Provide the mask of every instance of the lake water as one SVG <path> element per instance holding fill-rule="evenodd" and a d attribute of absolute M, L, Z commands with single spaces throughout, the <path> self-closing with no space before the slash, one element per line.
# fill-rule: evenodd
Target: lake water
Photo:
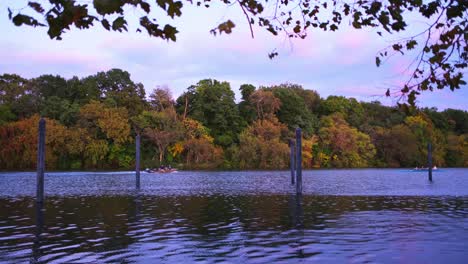
<path fill-rule="evenodd" d="M 468 169 L 444 169 L 434 172 L 432 184 L 427 179 L 427 172 L 414 172 L 402 169 L 366 169 L 362 170 L 323 170 L 303 171 L 303 196 L 297 197 L 288 171 L 266 172 L 181 172 L 169 174 L 142 174 L 140 191 L 135 190 L 135 178 L 132 172 L 91 173 L 87 172 L 47 173 L 45 183 L 45 203 L 43 208 L 37 208 L 35 202 L 35 173 L 0 173 L 0 263 L 98 263 L 107 262 L 130 263 L 263 263 L 267 262 L 290 263 L 317 261 L 355 263 L 468 263 Z"/>

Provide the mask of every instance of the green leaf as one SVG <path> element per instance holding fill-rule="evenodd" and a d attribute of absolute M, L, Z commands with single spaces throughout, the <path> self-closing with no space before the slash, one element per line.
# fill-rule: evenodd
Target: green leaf
<path fill-rule="evenodd" d="M 236 26 L 235 25 L 231 20 L 227 20 L 227 21 L 220 24 L 219 24 L 217 28 L 220 34 L 224 32 L 224 33 L 228 34 L 232 33 L 232 29 Z"/>
<path fill-rule="evenodd" d="M 167 0 L 156 0 L 156 2 L 162 9 L 166 10 L 166 6 Z"/>
<path fill-rule="evenodd" d="M 106 30 L 110 30 L 110 24 L 108 20 L 106 19 L 102 19 L 101 22 L 103 26 Z"/>
<path fill-rule="evenodd" d="M 417 45 L 417 41 L 415 40 L 411 40 L 407 42 L 406 45 L 407 50 L 408 50 L 415 49 L 413 48 Z"/>
<path fill-rule="evenodd" d="M 12 20 L 12 21 L 15 25 L 16 26 L 20 26 L 25 23 L 26 19 L 27 21 L 27 16 L 19 14 L 15 16 Z"/>
<path fill-rule="evenodd" d="M 176 2 L 169 2 L 169 6 L 167 10 L 167 14 L 172 18 L 174 18 L 174 16 L 180 16 L 181 14 L 181 9 L 183 5 L 182 2 L 178 1 Z"/>
<path fill-rule="evenodd" d="M 353 27 L 357 29 L 360 29 L 361 28 L 361 24 L 358 22 L 357 21 L 353 21 L 352 24 Z"/>
<path fill-rule="evenodd" d="M 122 32 L 123 30 L 127 31 L 126 25 L 127 23 L 124 17 L 119 17 L 113 21 L 112 28 L 115 32 L 116 31 Z"/>
<path fill-rule="evenodd" d="M 404 30 L 406 26 L 406 23 L 403 21 L 400 21 L 393 23 L 391 27 L 392 27 L 393 30 L 398 31 Z"/>
<path fill-rule="evenodd" d="M 122 0 L 93 0 L 93 4 L 97 12 L 102 15 L 111 14 L 116 13 L 123 14 L 123 10 L 122 8 L 126 1 Z"/>
<path fill-rule="evenodd" d="M 382 3 L 378 1 L 373 1 L 371 5 L 369 10 L 368 11 L 369 14 L 376 15 L 379 10 L 381 9 L 382 5 Z"/>
<path fill-rule="evenodd" d="M 393 44 L 392 46 L 393 50 L 398 51 L 403 54 L 402 50 L 401 52 L 402 46 L 401 44 Z"/>
<path fill-rule="evenodd" d="M 448 7 L 446 11 L 447 18 L 449 19 L 457 17 L 462 17 L 463 13 L 463 10 L 466 10 L 466 6 L 465 8 L 463 8 L 458 5 L 453 5 L 449 7 Z"/>
<path fill-rule="evenodd" d="M 42 4 L 40 4 L 36 2 L 30 2 L 32 1 L 28 2 L 28 6 L 29 6 L 37 12 L 42 14 L 44 11 L 44 10 L 41 5 Z"/>
<path fill-rule="evenodd" d="M 165 26 L 163 30 L 166 39 L 169 39 L 175 42 L 176 40 L 176 35 L 178 32 L 176 28 L 170 25 L 165 25 Z"/>
<path fill-rule="evenodd" d="M 273 59 L 274 57 L 278 56 L 278 52 L 274 51 L 272 51 L 272 52 L 268 54 L 269 59 Z"/>
<path fill-rule="evenodd" d="M 417 95 L 421 94 L 420 93 L 416 91 L 413 90 L 413 92 L 412 90 L 408 96 L 408 102 L 411 106 L 415 106 L 416 96 Z"/>
<path fill-rule="evenodd" d="M 388 25 L 390 21 L 389 17 L 387 12 L 382 11 L 379 16 L 378 19 L 378 20 L 382 25 L 386 31 L 390 31 L 388 29 Z"/>
<path fill-rule="evenodd" d="M 301 30 L 301 26 L 300 25 L 296 25 L 293 29 L 294 33 L 296 33 L 296 34 L 300 32 Z"/>
<path fill-rule="evenodd" d="M 401 88 L 401 92 L 405 94 L 409 92 L 409 88 L 406 84 L 402 90 Z"/>
<path fill-rule="evenodd" d="M 379 67 L 381 65 L 381 61 L 380 57 L 377 56 L 375 62 L 377 67 Z"/>
<path fill-rule="evenodd" d="M 346 16 L 350 14 L 350 5 L 348 4 L 344 4 L 344 8 L 343 11 Z"/>
<path fill-rule="evenodd" d="M 147 2 L 141 1 L 140 4 L 141 8 L 147 13 L 151 12 L 150 11 L 150 6 Z"/>
<path fill-rule="evenodd" d="M 44 24 L 40 23 L 35 19 L 29 16 L 20 14 L 17 14 L 16 16 L 12 18 L 12 22 L 17 26 L 20 26 L 24 24 L 35 27 L 38 26 L 45 26 Z"/>

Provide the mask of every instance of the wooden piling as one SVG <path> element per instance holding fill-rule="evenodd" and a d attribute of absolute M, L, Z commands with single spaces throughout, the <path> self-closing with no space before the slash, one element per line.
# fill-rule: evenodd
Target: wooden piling
<path fill-rule="evenodd" d="M 44 204 L 42 203 L 36 203 L 35 228 L 35 234 L 32 246 L 32 258 L 30 263 L 44 263 L 40 261 L 39 261 L 43 255 L 43 249 L 41 249 L 41 245 L 43 244 L 42 234 L 44 230 Z"/>
<path fill-rule="evenodd" d="M 44 119 L 45 118 L 41 118 L 39 122 L 38 131 L 38 136 L 37 159 L 37 181 L 36 202 L 39 203 L 43 203 L 44 199 L 44 182 L 45 160 L 45 143 L 46 123 Z"/>
<path fill-rule="evenodd" d="M 136 188 L 139 189 L 140 189 L 140 135 L 139 132 L 136 136 L 136 165 L 135 169 L 136 177 Z"/>
<path fill-rule="evenodd" d="M 291 184 L 294 184 L 295 182 L 295 145 L 293 140 L 291 139 L 289 140 L 290 152 L 290 164 L 291 180 Z"/>
<path fill-rule="evenodd" d="M 301 129 L 297 127 L 296 132 L 296 147 L 295 145 L 296 151 L 296 193 L 298 194 L 302 194 L 302 136 Z"/>
<path fill-rule="evenodd" d="M 428 177 L 429 181 L 432 181 L 432 167 L 433 169 L 432 160 L 432 144 L 430 143 L 428 143 Z"/>

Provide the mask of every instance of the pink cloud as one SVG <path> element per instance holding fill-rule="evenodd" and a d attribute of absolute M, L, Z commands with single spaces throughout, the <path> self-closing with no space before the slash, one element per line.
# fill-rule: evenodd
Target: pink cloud
<path fill-rule="evenodd" d="M 161 41 L 158 39 L 144 38 L 140 38 L 133 36 L 128 36 L 121 35 L 114 37 L 106 38 L 98 44 L 98 49 L 102 49 L 106 50 L 109 49 L 126 52 L 126 51 L 143 50 L 150 50 L 161 44 Z"/>
<path fill-rule="evenodd" d="M 329 65 L 341 65 L 346 66 L 365 63 L 372 63 L 374 55 L 374 48 L 375 44 L 374 39 L 371 35 L 373 33 L 362 30 L 357 30 L 349 28 L 343 28 L 336 32 L 323 32 L 316 30 L 310 32 L 306 39 L 302 40 L 303 39 L 292 40 L 292 48 L 293 54 L 298 57 L 312 59 L 322 63 L 325 62 Z"/>
<path fill-rule="evenodd" d="M 342 34 L 340 34 L 336 40 L 337 41 L 337 45 L 339 48 L 346 49 L 356 50 L 357 49 L 362 49 L 368 47 L 372 41 L 373 38 L 370 35 L 370 33 L 363 30 L 345 29 Z"/>
<path fill-rule="evenodd" d="M 345 29 L 339 34 L 335 40 L 336 45 L 335 47 L 337 56 L 335 56 L 335 63 L 339 65 L 343 65 L 347 66 L 365 63 L 363 64 L 368 64 L 372 61 L 374 56 L 373 52 L 373 39 L 370 35 L 371 33 L 361 30 L 349 29 Z"/>
<path fill-rule="evenodd" d="M 94 71 L 103 70 L 108 69 L 110 65 L 107 63 L 105 57 L 87 54 L 70 51 L 66 52 L 62 51 L 58 52 L 59 51 L 14 51 L 12 52 L 2 52 L 0 55 L 5 61 L 9 61 L 12 65 L 14 63 L 26 65 L 35 65 L 41 67 L 48 67 L 52 66 L 57 68 L 71 66 L 75 66 Z"/>
<path fill-rule="evenodd" d="M 413 67 L 412 69 L 411 64 L 411 63 L 406 60 L 401 59 L 396 61 L 390 66 L 390 72 L 393 74 L 400 76 L 405 76 L 403 77 L 408 78 L 411 76 Z"/>

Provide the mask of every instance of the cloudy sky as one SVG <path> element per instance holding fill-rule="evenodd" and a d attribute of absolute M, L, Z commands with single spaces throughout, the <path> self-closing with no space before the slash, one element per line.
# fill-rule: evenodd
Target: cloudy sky
<path fill-rule="evenodd" d="M 275 37 L 259 28 L 254 28 L 255 38 L 251 38 L 249 28 L 238 6 L 216 6 L 209 9 L 193 8 L 184 8 L 182 17 L 170 22 L 176 25 L 180 32 L 175 43 L 152 38 L 145 34 L 135 32 L 135 28 L 130 24 L 128 33 L 109 32 L 102 29 L 100 25 L 90 30 L 81 31 L 76 29 L 67 32 L 61 41 L 49 39 L 45 28 L 16 27 L 7 19 L 7 7 L 18 7 L 19 1 L 24 5 L 26 1 L 3 0 L 0 4 L 0 73 L 15 73 L 25 77 L 36 77 L 42 74 L 57 74 L 68 78 L 74 76 L 82 77 L 115 68 L 120 68 L 129 72 L 134 81 L 143 83 L 148 93 L 158 85 L 169 86 L 175 97 L 179 95 L 189 86 L 202 79 L 211 78 L 230 82 L 232 88 L 239 97 L 238 88 L 242 83 L 250 83 L 256 86 L 278 84 L 287 82 L 301 84 L 304 88 L 317 90 L 323 98 L 329 95 L 342 95 L 366 101 L 379 100 L 386 104 L 394 104 L 397 98 L 386 98 L 384 95 L 387 88 L 396 88 L 407 80 L 409 72 L 404 71 L 415 56 L 395 56 L 378 69 L 375 65 L 375 56 L 379 50 L 389 45 L 397 36 L 379 37 L 373 30 L 354 30 L 348 26 L 337 32 L 310 31 L 306 40 L 289 40 L 283 36 Z M 418 98 L 418 105 L 423 106 L 435 107 L 439 109 L 456 108 L 468 110 L 468 89 L 463 88 L 454 92 L 447 90 L 425 93 Z M 232 19 L 237 25 L 231 35 L 212 36 L 208 31 L 228 18 Z M 281 54 L 271 61 L 267 55 L 275 49 Z M 415 20 L 412 24 L 418 26 L 419 21 Z"/>

